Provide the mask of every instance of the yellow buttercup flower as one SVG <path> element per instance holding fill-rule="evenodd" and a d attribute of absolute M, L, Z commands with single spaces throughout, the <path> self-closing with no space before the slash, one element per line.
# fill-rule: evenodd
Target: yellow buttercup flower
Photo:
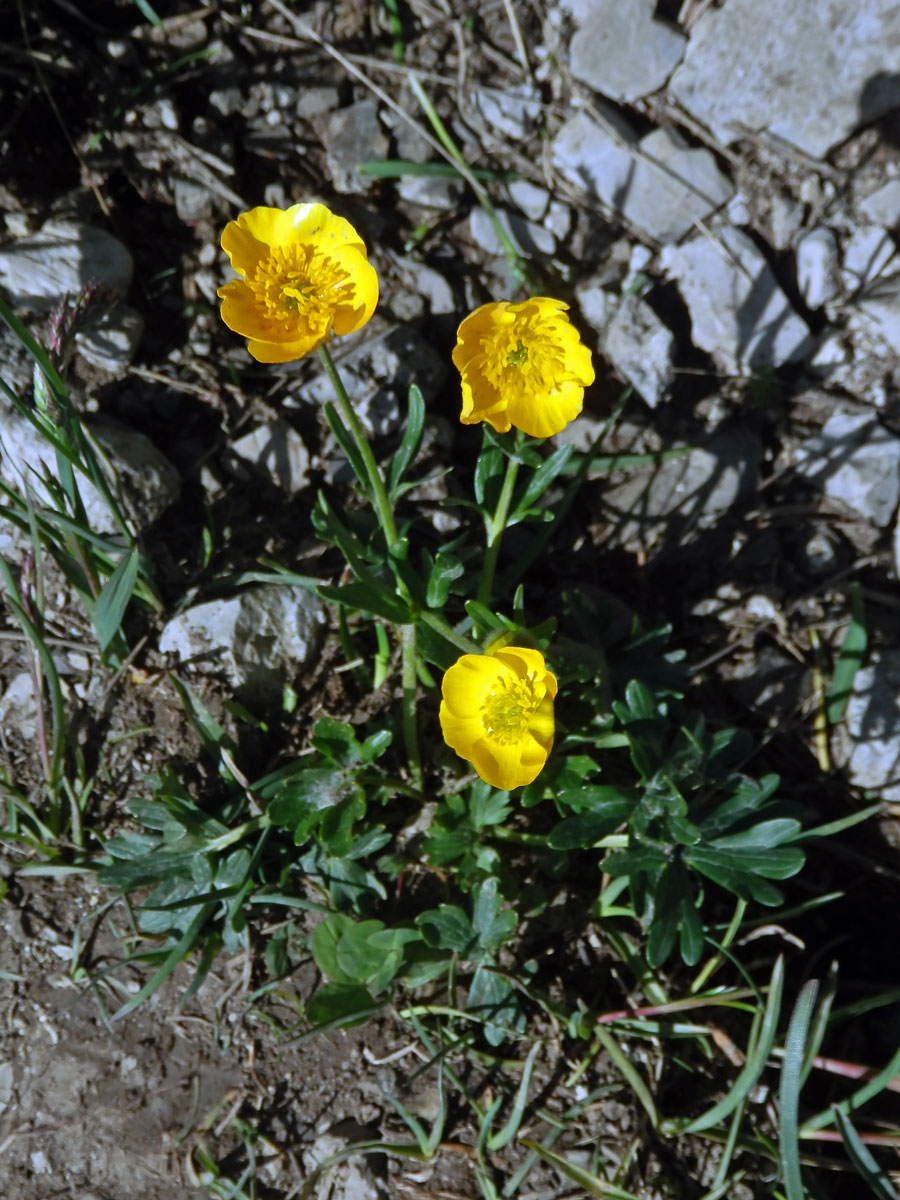
<path fill-rule="evenodd" d="M 465 654 L 444 673 L 439 717 L 445 741 L 457 754 L 471 762 L 481 778 L 496 788 L 504 790 L 531 783 L 542 769 L 552 748 L 554 733 L 553 703 L 557 692 L 557 679 L 547 668 L 541 652 L 521 647 L 507 646 L 491 654 Z"/>
<path fill-rule="evenodd" d="M 320 347 L 333 332 L 341 336 L 356 331 L 369 320 L 377 304 L 379 287 L 376 272 L 367 259 L 366 247 L 351 224 L 320 203 L 304 203 L 284 210 L 261 206 L 244 213 L 226 226 L 221 241 L 235 271 L 242 277 L 219 288 L 222 319 L 231 330 L 249 339 L 248 352 L 258 361 L 274 363 L 296 360 Z"/>
<path fill-rule="evenodd" d="M 568 305 L 556 299 L 538 297 L 516 304 L 505 301 L 489 303 L 476 309 L 460 325 L 452 358 L 462 377 L 462 423 L 471 424 L 486 421 L 498 432 L 507 432 L 512 426 L 533 437 L 547 437 L 559 432 L 581 412 L 584 391 L 595 379 L 590 353 L 566 314 Z"/>

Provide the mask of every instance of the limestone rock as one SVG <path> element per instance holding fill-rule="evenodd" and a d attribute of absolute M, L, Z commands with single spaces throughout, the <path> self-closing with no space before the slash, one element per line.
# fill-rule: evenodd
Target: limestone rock
<path fill-rule="evenodd" d="M 768 132 L 814 157 L 823 157 L 861 125 L 872 121 L 900 104 L 900 9 L 894 0 L 797 0 L 787 5 L 781 0 L 729 0 L 725 5 L 708 7 L 692 27 L 687 53 L 668 85 L 673 96 L 725 145 L 748 132 Z"/>
<path fill-rule="evenodd" d="M 655 0 L 595 0 L 585 13 L 570 45 L 570 66 L 573 75 L 604 95 L 621 102 L 629 102 L 651 94 L 662 87 L 681 59 L 685 48 L 685 37 L 674 28 L 654 18 Z"/>
<path fill-rule="evenodd" d="M 67 294 L 75 296 L 88 284 L 98 283 L 120 293 L 126 292 L 132 278 L 133 262 L 130 253 L 120 241 L 105 230 L 64 218 L 50 218 L 38 233 L 18 239 L 0 248 L 0 285 L 6 290 L 12 305 L 41 310 L 51 308 Z"/>

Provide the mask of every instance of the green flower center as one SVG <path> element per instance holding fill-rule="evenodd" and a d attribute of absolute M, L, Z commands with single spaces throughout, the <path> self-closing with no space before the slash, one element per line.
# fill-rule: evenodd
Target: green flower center
<path fill-rule="evenodd" d="M 518 367 L 522 366 L 528 360 L 528 350 L 523 344 L 521 340 L 517 339 L 516 345 L 515 349 L 508 350 L 506 357 L 507 364 Z"/>
<path fill-rule="evenodd" d="M 527 733 L 532 716 L 538 704 L 531 676 L 522 679 L 518 678 L 497 681 L 481 708 L 481 721 L 486 733 L 493 739 L 501 744 L 506 745 L 522 740 Z"/>

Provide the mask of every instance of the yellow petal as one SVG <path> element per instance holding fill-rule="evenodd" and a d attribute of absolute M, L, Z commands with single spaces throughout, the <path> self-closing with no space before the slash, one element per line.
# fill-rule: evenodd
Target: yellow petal
<path fill-rule="evenodd" d="M 444 703 L 452 714 L 459 718 L 473 717 L 480 712 L 486 697 L 504 671 L 504 665 L 489 656 L 466 654 L 445 672 L 442 683 L 442 694 Z"/>
<path fill-rule="evenodd" d="M 546 438 L 562 431 L 568 423 L 580 414 L 583 404 L 583 387 L 574 383 L 565 383 L 549 394 L 521 393 L 511 397 L 508 407 L 509 419 L 516 428 L 532 437 Z"/>
<path fill-rule="evenodd" d="M 337 248 L 327 256 L 344 270 L 352 287 L 353 304 L 349 306 L 342 304 L 336 308 L 333 327 L 336 334 L 341 336 L 354 332 L 367 322 L 373 314 L 379 298 L 379 286 L 377 274 L 365 256 L 356 246 L 345 246 Z"/>
<path fill-rule="evenodd" d="M 222 247 L 228 255 L 233 267 L 239 274 L 244 275 L 252 271 L 260 259 L 269 256 L 272 237 L 281 210 L 265 207 L 258 207 L 241 214 L 236 221 L 227 223 L 221 239 Z"/>
<path fill-rule="evenodd" d="M 541 753 L 537 761 L 523 762 L 521 754 L 521 744 L 504 745 L 485 738 L 475 746 L 472 761 L 480 777 L 493 786 L 501 790 L 508 790 L 531 783 L 538 775 L 546 760 L 546 754 Z"/>
<path fill-rule="evenodd" d="M 233 331 L 244 336 L 264 336 L 268 333 L 276 334 L 277 328 L 274 323 L 268 321 L 260 309 L 253 292 L 242 280 L 235 280 L 218 289 L 218 295 L 222 299 L 221 314 L 224 323 Z"/>

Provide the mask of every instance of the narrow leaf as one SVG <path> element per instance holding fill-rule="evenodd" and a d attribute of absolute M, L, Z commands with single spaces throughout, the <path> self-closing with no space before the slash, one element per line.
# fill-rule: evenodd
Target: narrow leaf
<path fill-rule="evenodd" d="M 101 651 L 105 651 L 120 630 L 122 618 L 134 591 L 139 565 L 139 554 L 136 548 L 132 548 L 121 560 L 106 582 L 96 602 L 93 615 Z"/>

